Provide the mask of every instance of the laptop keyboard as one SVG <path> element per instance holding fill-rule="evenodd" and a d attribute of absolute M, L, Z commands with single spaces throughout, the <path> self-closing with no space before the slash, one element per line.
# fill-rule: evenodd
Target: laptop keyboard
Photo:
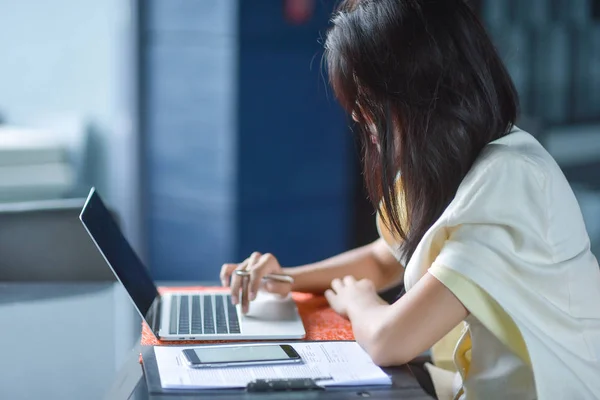
<path fill-rule="evenodd" d="M 200 335 L 223 334 L 240 334 L 240 326 L 239 319 L 236 307 L 231 302 L 231 296 L 228 294 L 202 294 L 198 295 L 174 295 L 171 302 L 169 334 Z"/>

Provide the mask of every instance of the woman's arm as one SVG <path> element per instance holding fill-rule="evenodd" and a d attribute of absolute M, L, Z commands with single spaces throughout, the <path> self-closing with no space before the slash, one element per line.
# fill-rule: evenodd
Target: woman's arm
<path fill-rule="evenodd" d="M 284 273 L 294 277 L 293 291 L 322 293 L 329 288 L 334 279 L 350 275 L 357 279 L 368 279 L 373 282 L 377 290 L 380 290 L 401 282 L 403 275 L 404 269 L 393 255 L 385 242 L 381 238 L 369 244 L 316 263 L 304 266 L 288 268 L 283 268 Z"/>
<path fill-rule="evenodd" d="M 379 239 L 370 244 L 314 264 L 291 268 L 282 268 L 277 259 L 271 254 L 263 254 L 256 252 L 243 262 L 239 264 L 224 264 L 221 269 L 220 278 L 223 285 L 231 287 L 232 303 L 237 304 L 240 300 L 239 296 L 242 285 L 242 280 L 234 271 L 242 269 L 250 272 L 250 279 L 248 283 L 248 296 L 241 299 L 242 311 L 247 313 L 249 302 L 255 298 L 262 283 L 262 278 L 268 274 L 288 274 L 294 278 L 293 287 L 289 283 L 267 280 L 263 287 L 269 292 L 287 295 L 291 290 L 316 293 L 322 293 L 329 288 L 332 280 L 348 275 L 352 275 L 359 279 L 368 279 L 374 282 L 378 289 L 382 289 L 400 282 L 403 277 L 403 269 L 383 240 Z"/>
<path fill-rule="evenodd" d="M 357 342 L 364 348 L 375 362 L 381 366 L 401 365 L 410 361 L 431 347 L 467 317 L 468 311 L 452 292 L 432 275 L 427 273 L 414 287 L 392 305 L 385 305 L 376 294 L 370 281 L 356 281 L 349 277 L 332 282 L 332 290 L 326 291 L 326 296 L 334 309 L 350 319 Z"/>

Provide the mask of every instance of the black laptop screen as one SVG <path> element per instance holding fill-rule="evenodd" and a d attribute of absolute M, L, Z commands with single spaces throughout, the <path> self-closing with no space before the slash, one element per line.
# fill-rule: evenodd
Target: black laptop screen
<path fill-rule="evenodd" d="M 92 189 L 81 214 L 80 218 L 92 238 L 112 269 L 118 279 L 126 289 L 138 310 L 144 318 L 148 319 L 148 313 L 154 300 L 158 295 L 157 289 L 147 270 L 124 236 L 116 222 L 96 191 Z M 146 320 L 151 325 L 151 321 Z"/>

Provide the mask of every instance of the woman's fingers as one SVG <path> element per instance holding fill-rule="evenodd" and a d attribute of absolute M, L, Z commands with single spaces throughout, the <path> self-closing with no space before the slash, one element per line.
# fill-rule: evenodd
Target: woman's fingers
<path fill-rule="evenodd" d="M 291 282 L 283 282 L 272 279 L 263 281 L 263 278 L 270 273 L 281 273 L 281 268 L 276 258 L 270 254 L 263 254 L 255 252 L 243 262 L 239 264 L 224 264 L 221 269 L 220 278 L 223 286 L 229 286 L 231 290 L 232 304 L 240 304 L 243 313 L 247 313 L 249 308 L 249 303 L 256 298 L 258 291 L 261 286 L 269 292 L 285 296 L 290 293 L 292 286 Z M 235 273 L 243 270 L 245 274 Z"/>
<path fill-rule="evenodd" d="M 250 298 L 249 287 L 251 283 L 252 275 L 247 275 L 243 277 L 238 277 L 241 283 L 239 291 L 241 288 L 241 296 L 240 303 L 244 314 L 248 312 L 249 307 L 249 303 L 252 299 Z M 259 260 L 262 254 L 254 251 L 249 258 L 244 270 L 248 272 L 252 271 Z"/>
<path fill-rule="evenodd" d="M 331 306 L 333 301 L 335 297 L 335 293 L 331 289 L 327 289 L 324 293 L 324 295 L 326 299 L 330 305 Z"/>
<path fill-rule="evenodd" d="M 340 299 L 336 293 L 331 289 L 329 289 L 324 292 L 324 294 L 331 308 L 336 312 L 341 315 L 345 317 L 346 316 L 346 312 L 343 304 L 341 304 Z"/>
<path fill-rule="evenodd" d="M 331 283 L 331 287 L 336 293 L 340 291 L 343 287 L 344 285 L 340 279 L 336 278 Z"/>
<path fill-rule="evenodd" d="M 235 273 L 235 270 L 245 270 L 249 260 L 245 260 L 245 261 L 239 264 L 235 269 L 232 274 L 230 278 L 230 285 L 232 301 L 234 305 L 239 303 L 239 293 L 241 289 L 243 281 L 243 278 Z"/>
<path fill-rule="evenodd" d="M 343 283 L 345 286 L 354 284 L 356 283 L 356 279 L 352 276 L 350 275 L 343 277 Z"/>
<path fill-rule="evenodd" d="M 268 253 L 262 255 L 255 264 L 250 267 L 250 280 L 248 288 L 249 295 L 251 301 L 255 299 L 258 291 L 261 284 L 262 278 L 267 274 L 275 271 L 279 269 L 279 265 L 275 257 Z"/>
<path fill-rule="evenodd" d="M 224 264 L 221 269 L 220 274 L 220 278 L 222 286 L 226 287 L 230 287 L 231 276 L 233 272 L 238 266 L 238 264 Z"/>
<path fill-rule="evenodd" d="M 238 270 L 246 271 L 253 261 L 259 257 L 260 257 L 260 253 L 254 252 L 249 258 L 245 260 L 241 263 L 232 271 L 230 288 L 231 288 L 232 303 L 237 304 L 240 302 L 239 295 L 245 280 L 247 282 L 247 277 L 238 276 L 234 271 Z"/>

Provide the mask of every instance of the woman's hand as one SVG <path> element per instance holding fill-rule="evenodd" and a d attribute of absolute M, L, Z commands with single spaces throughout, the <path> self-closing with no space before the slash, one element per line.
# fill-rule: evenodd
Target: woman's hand
<path fill-rule="evenodd" d="M 376 364 L 380 366 L 400 365 L 408 362 L 432 346 L 468 316 L 468 311 L 449 289 L 430 273 L 426 273 L 406 294 L 389 306 L 377 296 L 372 283 L 366 280 L 357 281 L 351 277 L 332 281 L 332 289 L 325 294 L 333 309 L 349 318 L 356 340 L 367 352 Z"/>
<path fill-rule="evenodd" d="M 268 253 L 263 254 L 255 252 L 240 264 L 224 264 L 221 269 L 220 278 L 223 286 L 231 288 L 232 302 L 236 305 L 240 300 L 240 292 L 242 288 L 244 278 L 236 274 L 234 270 L 244 270 L 250 273 L 249 277 L 245 278 L 250 280 L 247 284 L 247 290 L 248 296 L 241 298 L 242 313 L 247 313 L 249 308 L 249 302 L 255 299 L 259 288 L 263 288 L 266 291 L 284 296 L 288 295 L 293 287 L 290 283 L 268 280 L 263 283 L 263 277 L 268 274 L 283 274 L 282 268 L 278 261 L 273 255 Z"/>
<path fill-rule="evenodd" d="M 345 317 L 348 317 L 348 308 L 352 305 L 363 305 L 366 307 L 370 305 L 388 305 L 385 301 L 378 296 L 373 282 L 367 279 L 363 279 L 358 281 L 352 276 L 347 276 L 341 280 L 335 278 L 331 283 L 331 288 L 325 292 L 325 296 L 331 306 L 336 312 Z"/>

